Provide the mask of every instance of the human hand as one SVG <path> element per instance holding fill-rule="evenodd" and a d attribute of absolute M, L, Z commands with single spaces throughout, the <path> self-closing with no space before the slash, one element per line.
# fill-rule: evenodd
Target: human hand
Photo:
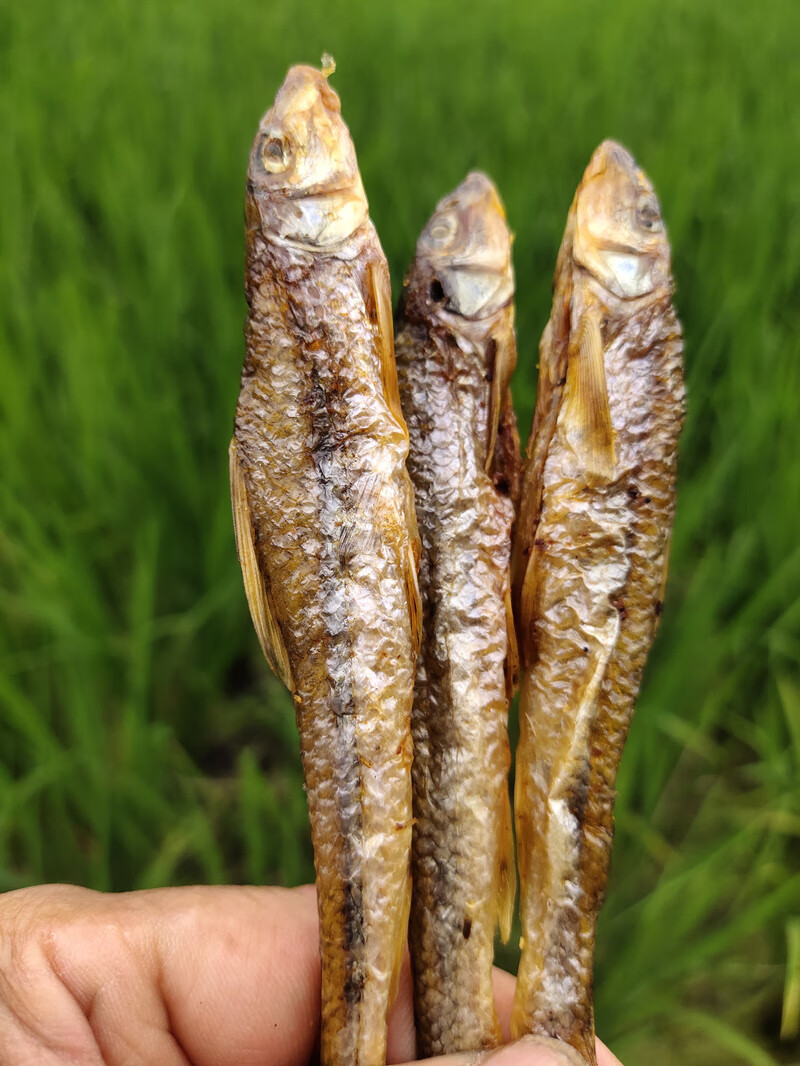
<path fill-rule="evenodd" d="M 313 885 L 297 889 L 226 887 L 177 888 L 109 895 L 70 886 L 50 885 L 0 895 L 0 1052 L 4 1066 L 62 1066 L 66 1061 L 76 1066 L 302 1066 L 313 1060 L 320 1021 L 320 982 L 316 901 Z M 408 959 L 389 1021 L 388 1063 L 410 1062 L 414 1057 L 413 1005 Z M 568 1066 L 557 1052 L 524 1040 L 490 1055 L 491 1066 Z M 514 983 L 512 975 L 495 970 L 495 989 L 498 1011 L 506 1040 Z M 485 1056 L 467 1055 L 428 1060 L 434 1066 L 466 1066 L 487 1061 Z M 598 1066 L 619 1066 L 618 1060 L 598 1042 Z"/>

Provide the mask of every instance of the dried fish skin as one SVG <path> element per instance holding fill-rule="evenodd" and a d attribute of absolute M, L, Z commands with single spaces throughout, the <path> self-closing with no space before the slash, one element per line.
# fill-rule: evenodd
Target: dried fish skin
<path fill-rule="evenodd" d="M 419 580 L 423 606 L 423 645 L 418 661 L 412 722 L 414 818 L 410 934 L 418 1055 L 424 1057 L 493 1047 L 501 1041 L 492 990 L 493 940 L 497 921 L 507 939 L 515 893 L 513 847 L 507 778 L 510 762 L 506 720 L 516 661 L 509 583 L 510 542 L 521 455 L 508 382 L 516 361 L 511 241 L 502 204 L 489 178 L 473 172 L 439 205 L 421 235 L 405 287 L 396 339 L 400 395 L 411 438 L 408 465 L 414 487 L 422 550 Z"/>
<path fill-rule="evenodd" d="M 251 156 L 246 194 L 246 354 L 231 450 L 231 479 L 237 542 L 251 614 L 268 661 L 292 691 L 300 739 L 317 874 L 322 964 L 322 1066 L 384 1066 L 386 1051 L 386 1015 L 393 996 L 406 936 L 410 896 L 411 792 L 411 707 L 418 636 L 417 543 L 412 491 L 404 465 L 409 441 L 397 398 L 387 265 L 371 222 L 351 140 L 336 95 L 318 70 L 294 67 L 260 125 Z"/>
<path fill-rule="evenodd" d="M 514 596 L 523 669 L 515 804 L 519 861 L 523 948 L 512 1020 L 515 1035 L 532 1032 L 564 1040 L 595 1066 L 592 976 L 596 920 L 605 890 L 612 840 L 616 774 L 647 656 L 661 612 L 674 513 L 678 442 L 684 411 L 681 329 L 673 310 L 669 247 L 652 185 L 623 147 L 605 141 L 594 154 L 573 201 L 557 266 L 552 315 L 540 348 L 540 392 L 528 454 L 513 570 Z"/>

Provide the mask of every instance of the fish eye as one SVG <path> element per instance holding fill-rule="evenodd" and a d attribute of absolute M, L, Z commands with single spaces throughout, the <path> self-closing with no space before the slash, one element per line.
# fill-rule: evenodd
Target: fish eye
<path fill-rule="evenodd" d="M 456 218 L 453 214 L 443 214 L 434 220 L 428 232 L 430 238 L 437 246 L 445 246 L 453 241 L 458 228 L 458 222 Z"/>
<path fill-rule="evenodd" d="M 291 155 L 289 147 L 283 139 L 277 136 L 268 134 L 264 137 L 260 150 L 260 157 L 265 170 L 270 173 L 281 173 L 286 170 L 289 165 Z"/>
<path fill-rule="evenodd" d="M 644 196 L 640 199 L 637 205 L 636 212 L 636 222 L 639 227 L 653 233 L 663 231 L 663 223 L 661 219 L 657 202 L 651 197 Z"/>

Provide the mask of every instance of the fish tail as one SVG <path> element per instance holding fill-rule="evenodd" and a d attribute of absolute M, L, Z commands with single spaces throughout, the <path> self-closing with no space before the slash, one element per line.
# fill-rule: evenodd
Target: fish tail
<path fill-rule="evenodd" d="M 536 1031 L 535 1021 L 538 986 L 543 964 L 542 946 L 538 933 L 544 922 L 545 851 L 543 841 L 546 819 L 545 798 L 536 786 L 533 771 L 533 692 L 529 673 L 525 673 L 522 680 L 519 709 L 520 736 L 517 750 L 514 805 L 520 887 L 521 954 L 511 1021 L 512 1034 L 517 1037 Z"/>
<path fill-rule="evenodd" d="M 386 1057 L 387 1015 L 396 992 L 406 941 L 411 889 L 408 857 L 411 831 L 410 794 L 407 800 L 407 817 L 388 821 L 376 800 L 372 779 L 377 768 L 364 767 L 357 752 L 355 715 L 344 716 L 333 726 L 340 740 L 335 747 L 338 756 L 325 788 L 315 784 L 312 821 L 319 902 L 322 967 L 322 1007 L 321 1066 L 383 1066 Z M 400 781 L 402 765 L 394 765 L 387 776 Z M 394 809 L 403 812 L 403 802 L 394 804 Z"/>
<path fill-rule="evenodd" d="M 593 850 L 587 835 L 587 813 L 591 816 L 590 789 L 590 736 L 597 714 L 599 690 L 615 640 L 619 621 L 611 614 L 590 665 L 578 707 L 567 717 L 574 725 L 566 753 L 558 761 L 555 774 L 545 745 L 556 742 L 555 723 L 542 714 L 540 687 L 530 670 L 523 677 L 520 705 L 520 741 L 517 757 L 516 811 L 520 869 L 522 952 L 512 1015 L 512 1033 L 516 1036 L 531 1033 L 563 1040 L 580 1052 L 591 1066 L 595 1066 L 592 983 L 594 928 L 600 903 L 591 898 L 594 871 L 585 859 Z"/>
<path fill-rule="evenodd" d="M 360 1040 L 362 1005 L 367 974 L 362 859 L 363 820 L 360 799 L 360 768 L 356 745 L 354 715 L 316 714 L 303 712 L 301 729 L 305 777 L 308 794 L 317 883 L 322 971 L 322 1013 L 321 1062 L 326 1066 L 342 1066 L 346 1063 L 361 1063 L 356 1056 Z"/>

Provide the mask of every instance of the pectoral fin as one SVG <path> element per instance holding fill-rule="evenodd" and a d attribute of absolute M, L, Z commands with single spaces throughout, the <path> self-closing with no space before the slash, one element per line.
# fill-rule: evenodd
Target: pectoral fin
<path fill-rule="evenodd" d="M 655 607 L 654 635 L 657 631 L 660 623 L 660 618 L 665 598 L 671 551 L 672 537 L 672 530 L 670 529 L 666 542 L 663 553 L 662 574 Z"/>
<path fill-rule="evenodd" d="M 365 303 L 368 313 L 375 325 L 376 335 L 381 367 L 381 374 L 384 396 L 392 413 L 407 434 L 406 424 L 402 412 L 394 350 L 394 336 L 391 303 L 391 291 L 388 273 L 383 263 L 373 260 L 367 265 L 365 275 Z"/>
<path fill-rule="evenodd" d="M 606 384 L 599 311 L 589 307 L 581 316 L 574 344 L 570 344 L 568 355 L 565 406 L 563 415 L 566 439 L 589 476 L 611 481 L 614 476 L 615 459 L 614 442 Z"/>
<path fill-rule="evenodd" d="M 499 848 L 497 878 L 497 919 L 503 944 L 508 941 L 511 931 L 516 893 L 516 869 L 514 857 L 514 846 L 510 798 L 505 787 L 500 799 L 499 838 Z M 511 699 L 516 689 L 519 671 L 519 659 L 514 624 L 510 587 L 507 587 L 505 597 L 506 620 L 508 636 L 507 652 L 505 665 L 507 697 Z"/>
<path fill-rule="evenodd" d="M 520 502 L 522 464 L 519 435 L 510 389 L 507 389 L 500 412 L 491 470 L 488 470 L 496 490 L 510 499 L 516 512 Z"/>
<path fill-rule="evenodd" d="M 507 632 L 507 647 L 505 663 L 505 670 L 506 690 L 508 701 L 512 699 L 517 687 L 519 676 L 519 654 L 516 637 L 510 586 L 510 575 L 508 576 L 509 585 L 504 596 Z"/>
<path fill-rule="evenodd" d="M 514 846 L 510 798 L 505 787 L 500 802 L 498 867 L 496 883 L 497 901 L 497 917 L 501 938 L 504 944 L 508 941 L 511 931 L 516 893 L 516 870 L 514 858 Z"/>
<path fill-rule="evenodd" d="M 414 550 L 414 543 L 410 538 L 406 552 L 405 569 L 404 573 L 409 611 L 413 656 L 415 661 L 419 652 L 422 638 L 422 616 L 421 599 L 417 576 L 418 563 Z"/>
<path fill-rule="evenodd" d="M 394 336 L 389 275 L 384 262 L 373 260 L 367 265 L 365 273 L 365 306 L 375 326 L 376 338 L 380 360 L 383 391 L 386 402 L 392 414 L 408 439 L 408 431 L 402 412 L 394 348 Z M 404 517 L 408 533 L 408 541 L 405 557 L 404 573 L 410 618 L 414 657 L 418 653 L 421 641 L 422 612 L 417 576 L 421 548 L 416 519 L 413 498 L 413 489 L 409 478 L 404 506 Z"/>
<path fill-rule="evenodd" d="M 490 404 L 488 415 L 488 429 L 485 468 L 489 473 L 495 458 L 495 449 L 500 419 L 505 406 L 508 393 L 509 382 L 517 361 L 516 341 L 511 317 L 503 317 L 502 323 L 492 341 L 494 349 L 494 357 L 492 371 L 492 386 Z"/>
<path fill-rule="evenodd" d="M 525 666 L 530 666 L 534 660 L 535 652 L 532 624 L 536 614 L 538 563 L 537 554 L 539 550 L 535 541 L 531 546 L 531 551 L 524 574 L 519 596 L 519 614 L 517 634 L 518 639 L 517 646 L 519 656 Z"/>
<path fill-rule="evenodd" d="M 288 656 L 275 615 L 268 588 L 258 566 L 254 543 L 254 534 L 247 495 L 247 489 L 235 439 L 232 439 L 229 450 L 230 473 L 232 505 L 237 551 L 242 572 L 246 596 L 252 620 L 265 657 L 273 671 L 289 690 L 293 692 L 293 686 Z"/>

